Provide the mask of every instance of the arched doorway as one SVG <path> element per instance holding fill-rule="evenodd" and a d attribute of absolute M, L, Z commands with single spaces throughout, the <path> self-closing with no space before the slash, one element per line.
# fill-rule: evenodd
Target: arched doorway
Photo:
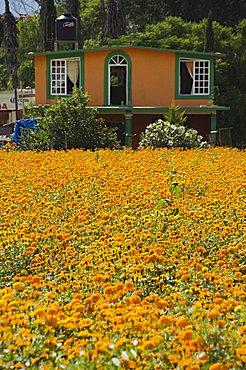
<path fill-rule="evenodd" d="M 113 105 L 117 106 L 128 105 L 128 63 L 125 57 L 117 54 L 111 57 L 108 64 L 108 101 L 109 105 Z"/>

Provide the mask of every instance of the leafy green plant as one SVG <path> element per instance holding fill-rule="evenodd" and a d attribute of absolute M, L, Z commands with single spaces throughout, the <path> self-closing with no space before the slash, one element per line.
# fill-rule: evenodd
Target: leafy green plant
<path fill-rule="evenodd" d="M 71 97 L 58 99 L 56 103 L 36 113 L 40 116 L 40 123 L 43 129 L 36 132 L 26 132 L 21 141 L 20 148 L 25 149 L 40 149 L 44 150 L 49 148 L 58 149 L 63 149 L 82 148 L 86 149 L 107 148 L 115 148 L 118 144 L 117 135 L 114 129 L 107 127 L 103 120 L 96 117 L 96 110 L 87 106 L 89 101 L 88 95 L 84 93 L 79 89 L 75 89 Z"/>
<path fill-rule="evenodd" d="M 27 128 L 22 128 L 21 130 L 21 134 L 19 140 L 19 144 L 17 148 L 17 149 L 21 151 L 28 150 L 47 150 L 51 147 L 51 142 L 47 130 L 40 129 L 40 130 L 34 129 L 36 130 L 31 130 Z"/>
<path fill-rule="evenodd" d="M 89 99 L 87 94 L 83 93 L 79 89 L 75 89 L 71 97 L 64 99 L 60 99 L 45 111 L 44 126 L 47 130 L 54 149 L 66 149 L 77 148 L 92 149 L 109 147 L 112 148 L 117 144 L 117 137 L 115 131 L 109 128 L 105 125 L 103 120 L 96 117 L 96 110 L 87 107 Z"/>
<path fill-rule="evenodd" d="M 169 123 L 178 126 L 183 126 L 186 124 L 187 118 L 185 115 L 185 111 L 180 109 L 180 107 L 173 104 L 172 104 L 169 109 L 168 113 L 164 115 L 164 120 Z"/>

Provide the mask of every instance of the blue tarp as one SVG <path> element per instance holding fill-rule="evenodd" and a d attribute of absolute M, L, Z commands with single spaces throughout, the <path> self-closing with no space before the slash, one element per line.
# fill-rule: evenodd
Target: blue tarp
<path fill-rule="evenodd" d="M 25 128 L 33 130 L 38 129 L 42 128 L 41 127 L 37 122 L 38 121 L 34 118 L 31 118 L 27 119 L 17 120 L 14 128 L 13 141 L 17 144 L 19 144 L 19 137 L 21 133 L 21 128 Z"/>

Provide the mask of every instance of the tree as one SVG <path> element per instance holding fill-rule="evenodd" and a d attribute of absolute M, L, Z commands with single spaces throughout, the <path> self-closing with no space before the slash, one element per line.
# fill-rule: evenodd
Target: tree
<path fill-rule="evenodd" d="M 34 65 L 33 60 L 29 59 L 30 58 L 25 58 L 25 54 L 31 51 L 35 51 L 35 50 L 39 49 L 39 42 L 40 38 L 39 33 L 39 20 L 37 16 L 30 18 L 23 18 L 19 19 L 17 24 L 18 32 L 18 40 L 19 46 L 18 55 L 19 63 L 20 63 L 18 72 L 19 80 L 22 82 L 23 86 L 27 86 L 34 87 Z"/>
<path fill-rule="evenodd" d="M 245 103 L 246 99 L 246 78 L 245 80 L 246 72 L 246 19 L 243 19 L 231 34 L 229 42 L 221 45 L 223 46 L 222 52 L 226 52 L 226 57 L 218 62 L 216 75 L 219 88 L 219 92 L 216 103 L 221 105 L 225 105 L 230 107 L 229 111 L 221 117 L 219 122 L 222 127 L 232 127 L 232 134 L 233 144 L 241 147 L 241 146 L 245 147 L 246 143 L 246 107 Z"/>
<path fill-rule="evenodd" d="M 15 93 L 15 99 L 16 119 L 18 119 L 18 99 L 17 95 L 18 79 L 18 66 L 17 53 L 18 49 L 17 30 L 15 17 L 13 15 L 10 11 L 9 4 L 9 0 L 5 0 L 5 12 L 3 18 L 3 39 L 2 43 L 5 51 L 5 56 L 7 68 L 10 74 L 12 79 L 12 83 Z"/>
<path fill-rule="evenodd" d="M 40 39 L 41 50 L 44 51 L 53 50 L 54 39 L 55 33 L 55 29 L 56 9 L 54 4 L 54 0 L 38 0 L 37 2 L 40 6 L 40 31 L 41 41 Z"/>
<path fill-rule="evenodd" d="M 215 51 L 214 46 L 214 40 L 213 21 L 213 17 L 212 12 L 213 11 L 209 10 L 208 16 L 206 24 L 205 34 L 204 49 L 205 52 L 213 52 Z"/>
<path fill-rule="evenodd" d="M 124 0 L 109 0 L 108 2 L 107 13 L 106 21 L 103 33 L 103 38 L 107 38 L 110 37 L 115 39 L 122 35 L 126 35 L 126 26 L 125 9 L 125 5 Z"/>
<path fill-rule="evenodd" d="M 109 147 L 112 148 L 118 143 L 116 132 L 105 125 L 102 119 L 96 118 L 96 112 L 93 108 L 87 107 L 88 103 L 88 96 L 84 94 L 79 89 L 75 89 L 71 98 L 60 99 L 46 110 L 44 114 L 44 119 L 41 124 L 48 135 L 47 136 L 54 149 L 66 149 L 77 148 L 92 149 Z M 43 135 L 42 129 L 40 134 Z"/>
<path fill-rule="evenodd" d="M 0 48 L 0 91 L 2 90 L 6 90 L 8 87 L 9 80 L 9 76 L 5 61 L 5 53 L 3 49 L 4 48 Z"/>

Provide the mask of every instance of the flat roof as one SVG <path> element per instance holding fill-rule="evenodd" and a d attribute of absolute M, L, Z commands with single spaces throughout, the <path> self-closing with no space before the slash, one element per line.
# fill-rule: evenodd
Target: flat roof
<path fill-rule="evenodd" d="M 179 54 L 190 54 L 200 56 L 204 56 L 216 58 L 220 58 L 225 56 L 226 55 L 219 52 L 202 52 L 191 50 L 190 51 L 186 50 L 181 50 L 165 48 L 150 47 L 144 46 L 124 46 L 120 45 L 118 46 L 113 46 L 89 48 L 76 49 L 68 50 L 53 51 L 39 52 L 34 52 L 30 51 L 29 53 L 25 54 L 25 56 L 30 58 L 35 56 L 44 55 L 52 55 L 57 54 L 61 55 L 72 54 L 77 54 L 81 52 L 90 52 L 106 50 L 111 51 L 109 50 L 130 49 L 136 49 L 151 50 L 160 51 L 171 52 Z"/>

